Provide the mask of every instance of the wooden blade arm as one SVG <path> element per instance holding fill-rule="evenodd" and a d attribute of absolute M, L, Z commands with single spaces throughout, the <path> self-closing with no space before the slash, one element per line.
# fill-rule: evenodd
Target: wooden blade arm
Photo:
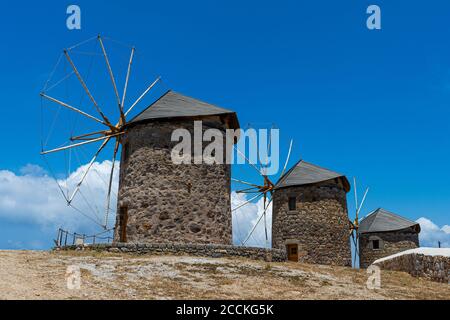
<path fill-rule="evenodd" d="M 272 201 L 272 199 L 271 199 L 268 204 L 266 208 L 264 210 L 263 214 L 259 217 L 257 221 L 250 232 L 246 238 L 242 243 L 242 245 L 245 245 L 250 238 L 253 233 L 255 230 L 257 226 L 261 220 L 265 215 L 267 210 L 270 205 L 270 204 Z"/>
<path fill-rule="evenodd" d="M 115 165 L 116 158 L 119 146 L 119 139 L 116 139 L 116 140 L 113 157 L 112 160 L 112 165 L 109 182 L 108 187 L 107 199 L 106 205 L 105 222 L 104 224 L 106 229 L 107 226 L 110 208 L 111 202 L 110 204 L 112 187 L 114 173 Z"/>
<path fill-rule="evenodd" d="M 265 176 L 254 164 L 252 164 L 248 158 L 234 145 L 233 144 L 233 148 L 248 162 L 262 177 L 266 177 Z"/>
<path fill-rule="evenodd" d="M 105 122 L 89 114 L 74 107 L 73 107 L 66 103 L 54 98 L 47 95 L 43 93 L 40 93 L 41 97 L 56 103 L 80 114 L 84 116 L 102 124 L 108 126 Z"/>
<path fill-rule="evenodd" d="M 77 147 L 88 144 L 103 140 L 118 136 L 124 133 L 118 133 L 116 134 L 111 135 L 104 137 L 97 138 L 95 139 L 91 139 L 91 140 L 78 143 L 63 147 L 41 152 L 41 155 L 44 155 L 61 151 Z"/>
<path fill-rule="evenodd" d="M 251 202 L 256 199 L 262 196 L 262 192 L 261 194 L 259 194 L 253 197 L 249 200 L 241 204 L 237 207 L 233 209 L 232 208 L 232 212 L 237 210 Z"/>
<path fill-rule="evenodd" d="M 99 34 L 98 38 L 106 63 L 108 71 L 114 90 L 116 97 L 119 110 L 121 118 L 123 119 L 124 117 L 123 111 L 116 83 L 113 71 L 112 70 L 109 60 L 104 44 L 100 35 Z"/>
<path fill-rule="evenodd" d="M 109 141 L 110 141 L 111 137 L 107 137 L 106 139 L 99 148 L 93 157 L 88 165 L 88 166 L 82 177 L 78 183 L 76 187 L 68 201 L 68 202 L 70 205 L 76 195 L 79 191 L 81 187 L 81 186 L 85 179 L 92 166 L 96 160 L 101 151 L 102 151 Z"/>
<path fill-rule="evenodd" d="M 243 184 L 259 188 L 261 186 L 258 186 L 258 185 L 247 182 L 240 180 L 232 178 L 231 179 L 232 181 Z"/>
<path fill-rule="evenodd" d="M 142 94 L 133 104 L 127 111 L 125 114 L 125 118 L 133 109 L 145 96 L 161 79 L 161 77 L 158 77 Z"/>
<path fill-rule="evenodd" d="M 280 178 L 282 178 L 284 175 L 286 171 L 288 163 L 289 162 L 292 149 L 293 145 L 293 140 L 291 140 L 289 149 L 285 164 L 282 171 Z"/>
<path fill-rule="evenodd" d="M 134 46 L 131 51 L 130 59 L 129 62 L 127 72 L 124 89 L 122 99 L 122 104 L 121 102 L 122 108 L 124 108 L 126 95 L 128 86 L 129 78 L 131 73 L 131 69 L 133 61 L 135 50 Z"/>
<path fill-rule="evenodd" d="M 105 136 L 112 132 L 103 130 L 101 131 L 93 132 L 77 136 L 71 137 L 70 139 L 71 141 L 80 140 L 90 140 L 93 138 L 88 138 L 94 135 L 103 135 Z M 86 139 L 87 137 L 88 139 Z"/>
<path fill-rule="evenodd" d="M 97 111 L 100 115 L 106 124 L 112 129 L 116 129 L 111 123 L 101 110 L 96 101 L 92 95 L 82 77 L 71 58 L 68 52 L 68 50 L 64 50 L 64 54 L 69 63 L 74 71 L 77 77 L 83 88 L 89 97 Z"/>
<path fill-rule="evenodd" d="M 359 221 L 358 216 L 363 205 L 365 201 L 367 195 L 369 191 L 369 188 L 367 188 L 364 195 L 360 205 L 356 213 L 356 220 Z"/>

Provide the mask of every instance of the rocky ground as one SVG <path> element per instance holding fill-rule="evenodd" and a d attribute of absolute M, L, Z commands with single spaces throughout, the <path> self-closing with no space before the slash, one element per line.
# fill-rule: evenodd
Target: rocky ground
<path fill-rule="evenodd" d="M 371 290 L 366 288 L 367 275 L 365 271 L 339 267 L 298 264 L 289 262 L 283 263 L 269 263 L 236 258 L 222 258 L 218 259 L 183 256 L 143 256 L 86 252 L 0 251 L 0 299 L 353 299 L 450 299 L 450 285 L 412 277 L 406 273 L 382 271 L 381 289 Z M 81 268 L 81 288 L 77 290 L 68 290 L 67 285 L 66 272 L 68 267 L 74 265 Z"/>

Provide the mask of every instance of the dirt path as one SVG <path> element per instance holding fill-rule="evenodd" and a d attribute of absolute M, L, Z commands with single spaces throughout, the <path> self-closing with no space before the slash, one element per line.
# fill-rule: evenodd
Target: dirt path
<path fill-rule="evenodd" d="M 414 278 L 404 273 L 382 272 L 382 288 L 378 290 L 370 290 L 366 288 L 367 274 L 363 271 L 346 268 L 288 263 L 268 263 L 242 259 L 218 259 L 182 256 L 141 256 L 70 252 L 0 251 L 0 299 L 450 299 L 450 285 L 431 282 L 423 279 Z M 73 265 L 81 269 L 81 290 L 71 290 L 67 288 L 66 269 Z"/>

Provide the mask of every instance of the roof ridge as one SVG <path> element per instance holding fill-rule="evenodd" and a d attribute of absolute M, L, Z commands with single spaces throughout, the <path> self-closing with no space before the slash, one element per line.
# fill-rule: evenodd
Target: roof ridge
<path fill-rule="evenodd" d="M 373 211 L 362 220 L 360 224 L 360 233 L 384 232 L 400 230 L 418 225 L 418 223 L 409 219 L 392 212 L 380 207 Z"/>
<path fill-rule="evenodd" d="M 177 92 L 170 89 L 163 94 L 155 101 L 126 123 L 131 124 L 143 121 L 160 121 L 169 119 L 220 116 L 229 117 L 230 122 L 230 127 L 235 128 L 239 128 L 239 123 L 237 117 L 236 112 L 229 109 L 226 109 L 218 106 Z"/>
<path fill-rule="evenodd" d="M 322 182 L 339 178 L 345 179 L 344 185 L 344 189 L 348 192 L 350 188 L 348 181 L 344 175 L 335 171 L 320 166 L 304 160 L 305 159 L 301 159 L 293 165 L 285 174 L 280 177 L 275 185 L 275 188 L 280 188 L 313 184 L 316 184 Z"/>
<path fill-rule="evenodd" d="M 387 213 L 403 220 L 411 223 L 418 223 L 414 221 L 399 215 L 383 208 L 379 208 L 378 210 L 381 210 Z"/>
<path fill-rule="evenodd" d="M 158 102 L 164 97 L 171 92 L 173 92 L 173 90 L 172 89 L 168 89 L 168 90 L 152 103 L 146 108 L 140 112 L 129 121 L 130 122 L 137 118 L 154 105 Z"/>
<path fill-rule="evenodd" d="M 305 163 L 320 169 L 322 170 L 326 170 L 339 175 L 341 176 L 345 176 L 339 172 L 323 167 L 316 164 L 310 163 L 312 162 L 302 161 Z"/>
<path fill-rule="evenodd" d="M 295 163 L 292 167 L 279 178 L 277 183 L 275 184 L 277 185 L 283 182 L 294 169 L 295 168 L 302 162 L 305 162 L 303 161 L 305 160 L 301 159 Z"/>
<path fill-rule="evenodd" d="M 217 108 L 230 113 L 235 113 L 235 111 L 225 108 L 221 107 L 214 103 L 210 103 L 200 99 L 185 95 L 185 94 L 173 90 L 169 90 L 167 93 L 171 92 L 180 96 L 185 97 L 189 99 L 195 100 L 201 103 Z"/>
<path fill-rule="evenodd" d="M 374 210 L 373 210 L 366 215 L 361 221 L 361 222 L 368 218 L 372 215 L 374 214 L 381 209 L 383 208 L 378 208 Z"/>

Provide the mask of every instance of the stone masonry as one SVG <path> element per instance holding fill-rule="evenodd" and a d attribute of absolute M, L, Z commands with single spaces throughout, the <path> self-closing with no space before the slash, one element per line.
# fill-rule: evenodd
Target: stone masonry
<path fill-rule="evenodd" d="M 275 190 L 273 197 L 273 219 L 272 244 L 273 248 L 285 249 L 288 244 L 298 244 L 299 262 L 351 266 L 351 255 L 349 233 L 349 225 L 347 211 L 346 192 L 340 183 L 331 180 L 311 185 L 288 187 Z M 296 211 L 289 211 L 288 200 L 291 196 L 296 196 Z"/>
<path fill-rule="evenodd" d="M 359 237 L 359 248 L 360 268 L 366 268 L 371 265 L 374 261 L 400 252 L 419 247 L 419 240 L 417 231 L 413 228 L 407 228 L 407 229 L 395 231 L 372 233 L 362 233 Z M 373 240 L 379 240 L 379 249 L 372 248 Z"/>
<path fill-rule="evenodd" d="M 183 128 L 191 132 L 193 138 L 194 120 L 183 121 L 161 121 L 136 124 L 128 128 L 122 139 L 122 148 L 116 229 L 113 242 L 119 242 L 123 233 L 120 213 L 126 211 L 126 242 L 137 243 L 167 243 L 232 244 L 230 187 L 231 167 L 226 164 L 174 164 L 171 159 L 171 150 L 179 142 L 171 142 L 171 136 L 174 129 Z M 217 128 L 223 131 L 226 127 L 217 119 L 203 123 L 203 131 L 209 128 Z"/>
<path fill-rule="evenodd" d="M 413 276 L 418 277 L 423 277 L 436 282 L 450 283 L 450 257 L 442 256 L 433 256 L 414 253 L 409 254 L 405 254 L 375 263 L 375 265 L 379 266 L 381 269 L 407 272 Z"/>
<path fill-rule="evenodd" d="M 69 250 L 92 251 L 119 253 L 145 254 L 160 255 L 168 254 L 202 256 L 215 258 L 228 257 L 240 257 L 258 260 L 280 262 L 286 261 L 286 254 L 285 250 L 258 248 L 233 246 L 229 245 L 221 245 L 181 244 L 153 244 L 149 243 L 145 244 L 141 243 L 137 244 L 125 243 L 117 243 L 113 244 L 77 245 L 63 247 L 55 250 Z"/>

